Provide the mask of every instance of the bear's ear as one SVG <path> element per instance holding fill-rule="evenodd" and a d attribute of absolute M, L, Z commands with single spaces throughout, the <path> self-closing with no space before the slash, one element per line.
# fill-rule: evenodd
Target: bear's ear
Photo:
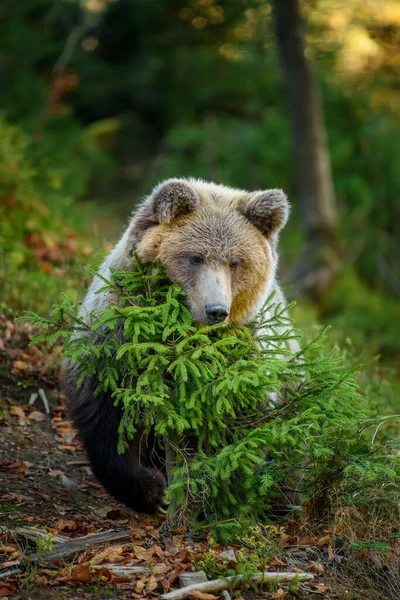
<path fill-rule="evenodd" d="M 260 230 L 263 235 L 268 236 L 273 233 L 279 231 L 287 222 L 290 210 L 290 206 L 285 193 L 278 188 L 259 192 L 249 195 L 246 199 L 241 202 L 239 210 L 248 220 Z"/>
<path fill-rule="evenodd" d="M 200 203 L 197 192 L 185 181 L 177 179 L 171 179 L 162 183 L 155 188 L 149 200 L 150 201 L 154 217 L 158 223 L 169 223 L 179 216 L 185 214 L 189 213 L 197 209 Z"/>

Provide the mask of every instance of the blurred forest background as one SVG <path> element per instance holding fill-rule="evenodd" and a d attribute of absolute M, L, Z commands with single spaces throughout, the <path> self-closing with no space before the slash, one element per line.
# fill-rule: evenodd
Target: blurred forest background
<path fill-rule="evenodd" d="M 294 210 L 281 242 L 281 276 L 289 297 L 297 299 L 296 320 L 307 336 L 329 323 L 333 326 L 329 341 L 349 348 L 349 354 L 366 364 L 367 385 L 374 387 L 382 374 L 390 384 L 376 396 L 382 411 L 399 412 L 400 276 L 399 262 L 400 206 L 400 3 L 395 0 L 302 0 L 301 7 L 304 30 L 299 29 L 295 0 L 70 0 L 2 0 L 0 7 L 0 269 L 2 310 L 18 313 L 23 309 L 47 311 L 62 290 L 77 299 L 91 276 L 82 265 L 97 266 L 100 256 L 116 240 L 130 211 L 155 183 L 170 176 L 195 176 L 246 189 L 281 187 L 288 193 Z"/>

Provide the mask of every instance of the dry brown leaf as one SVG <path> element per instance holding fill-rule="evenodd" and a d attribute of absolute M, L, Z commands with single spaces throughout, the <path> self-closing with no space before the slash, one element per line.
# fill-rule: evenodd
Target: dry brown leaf
<path fill-rule="evenodd" d="M 314 571 L 316 573 L 320 574 L 324 572 L 324 568 L 323 565 L 315 561 L 310 561 L 309 566 L 310 564 L 310 570 Z"/>
<path fill-rule="evenodd" d="M 317 544 L 320 545 L 324 545 L 330 541 L 330 534 L 324 536 L 319 538 Z"/>
<path fill-rule="evenodd" d="M 10 545 L 8 545 L 0 546 L 0 554 L 4 554 L 14 552 L 17 550 L 17 546 L 14 544 Z"/>
<path fill-rule="evenodd" d="M 183 527 L 178 527 L 180 528 L 176 528 L 172 530 L 171 529 L 171 533 L 175 535 L 185 535 L 187 532 L 187 528 Z"/>
<path fill-rule="evenodd" d="M 91 564 L 96 565 L 100 564 L 103 562 L 114 562 L 117 558 L 121 556 L 124 550 L 123 546 L 112 546 L 114 547 L 107 548 L 103 550 L 98 553 L 91 559 Z"/>
<path fill-rule="evenodd" d="M 11 406 L 9 411 L 12 416 L 17 416 L 17 417 L 22 419 L 26 419 L 26 416 L 24 410 L 19 406 Z"/>
<path fill-rule="evenodd" d="M 143 548 L 140 546 L 134 546 L 134 551 L 135 555 L 139 560 L 148 561 L 152 558 L 154 552 L 152 548 L 147 550 Z"/>
<path fill-rule="evenodd" d="M 50 470 L 47 474 L 50 476 L 54 477 L 59 476 L 64 474 L 64 472 L 59 470 Z"/>
<path fill-rule="evenodd" d="M 146 584 L 146 593 L 150 593 L 156 590 L 158 586 L 158 582 L 156 578 L 152 575 L 147 579 Z"/>
<path fill-rule="evenodd" d="M 164 574 L 170 571 L 172 567 L 168 565 L 165 563 L 158 563 L 152 569 L 155 574 Z"/>
<path fill-rule="evenodd" d="M 182 539 L 180 537 L 173 535 L 172 538 L 172 542 L 175 546 L 180 548 L 181 547 L 185 544 L 184 543 Z"/>
<path fill-rule="evenodd" d="M 285 591 L 281 588 L 277 589 L 272 595 L 272 599 L 275 600 L 281 600 L 283 599 L 285 595 Z"/>
<path fill-rule="evenodd" d="M 145 586 L 145 582 L 141 580 L 138 580 L 136 584 L 136 592 L 141 593 L 143 590 Z"/>
<path fill-rule="evenodd" d="M 329 560 L 334 560 L 335 556 L 332 548 L 331 545 L 328 545 L 327 551 L 328 553 Z"/>
<path fill-rule="evenodd" d="M 58 532 L 63 531 L 72 531 L 76 530 L 76 524 L 75 522 L 70 520 L 61 519 L 55 524 L 55 528 Z"/>
<path fill-rule="evenodd" d="M 46 420 L 46 414 L 39 411 L 34 411 L 29 415 L 29 419 L 37 422 L 41 422 L 45 420 Z"/>
<path fill-rule="evenodd" d="M 312 588 L 321 593 L 324 593 L 330 590 L 329 589 L 327 586 L 320 584 L 316 584 L 312 585 Z"/>
<path fill-rule="evenodd" d="M 15 587 L 9 583 L 4 583 L 6 582 L 2 581 L 0 583 L 0 595 L 2 598 L 13 595 L 15 590 Z"/>
<path fill-rule="evenodd" d="M 18 370 L 26 370 L 28 367 L 27 363 L 23 361 L 18 360 L 13 362 L 13 368 L 17 369 Z"/>
<path fill-rule="evenodd" d="M 25 462 L 17 460 L 13 461 L 14 460 L 6 460 L 1 463 L 0 464 L 0 470 L 3 471 L 12 471 L 21 472 L 26 474 L 29 470 L 29 468 Z"/>
<path fill-rule="evenodd" d="M 17 503 L 22 504 L 22 503 L 32 505 L 36 504 L 33 498 L 16 493 L 10 492 L 9 495 L 12 499 L 16 501 Z"/>
<path fill-rule="evenodd" d="M 84 564 L 80 565 L 73 566 L 70 573 L 69 580 L 75 582 L 86 582 L 90 579 L 91 575 L 89 565 L 87 564 Z"/>
<path fill-rule="evenodd" d="M 287 563 L 277 557 L 272 557 L 270 561 L 270 564 L 274 566 L 276 566 L 287 567 Z"/>
<path fill-rule="evenodd" d="M 218 600 L 219 596 L 215 596 L 214 594 L 206 593 L 199 591 L 194 591 L 190 593 L 189 598 L 193 598 L 199 600 Z"/>
<path fill-rule="evenodd" d="M 108 568 L 104 567 L 100 567 L 94 570 L 94 574 L 96 578 L 105 580 L 110 581 L 114 579 L 114 575 L 113 574 Z"/>

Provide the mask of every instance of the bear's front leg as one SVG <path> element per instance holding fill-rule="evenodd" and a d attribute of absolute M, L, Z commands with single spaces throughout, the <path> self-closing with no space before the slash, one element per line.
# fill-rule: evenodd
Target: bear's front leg
<path fill-rule="evenodd" d="M 151 449 L 144 436 L 142 431 L 138 431 L 126 452 L 122 454 L 118 454 L 118 431 L 121 415 L 120 409 L 114 406 L 112 396 L 107 391 L 94 395 L 99 383 L 95 377 L 86 377 L 80 387 L 76 386 L 80 372 L 80 364 L 65 361 L 63 371 L 64 378 L 63 385 L 70 417 L 78 430 L 81 439 L 84 444 L 94 475 L 105 488 L 115 499 L 136 511 L 150 514 L 165 513 L 166 504 L 165 499 L 166 483 L 165 478 L 160 469 L 152 468 Z"/>

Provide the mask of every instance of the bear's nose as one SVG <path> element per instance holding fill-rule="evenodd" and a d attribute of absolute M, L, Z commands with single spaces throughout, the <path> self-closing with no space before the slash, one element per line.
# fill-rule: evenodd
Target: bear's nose
<path fill-rule="evenodd" d="M 223 305 L 205 305 L 205 313 L 207 317 L 208 323 L 211 325 L 219 323 L 225 320 L 229 316 L 229 312 L 227 307 Z"/>

